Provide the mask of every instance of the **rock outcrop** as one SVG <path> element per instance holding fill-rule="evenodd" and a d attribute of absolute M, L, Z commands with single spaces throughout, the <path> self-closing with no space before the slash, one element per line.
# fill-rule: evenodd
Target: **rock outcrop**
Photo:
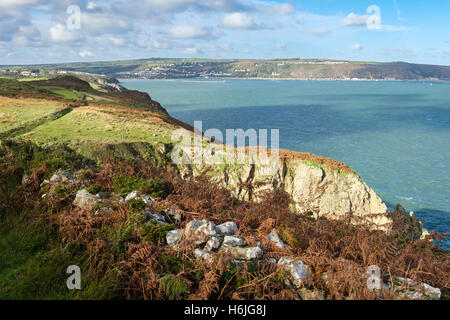
<path fill-rule="evenodd" d="M 271 161 L 267 164 L 259 161 L 256 156 L 252 163 L 234 165 L 184 164 L 178 165 L 183 178 L 187 178 L 200 175 L 205 169 L 209 169 L 208 175 L 217 183 L 231 190 L 234 196 L 244 200 L 258 199 L 262 191 L 278 188 L 284 190 L 291 195 L 294 202 L 296 211 L 300 213 L 308 213 L 316 217 L 324 217 L 330 219 L 337 219 L 350 214 L 354 217 L 354 223 L 366 223 L 377 229 L 389 231 L 393 222 L 387 215 L 387 207 L 372 189 L 364 183 L 360 176 L 344 164 L 335 165 L 336 161 L 314 156 L 319 160 L 332 162 L 331 168 L 330 166 L 295 157 L 288 158 L 281 158 L 277 161 Z"/>

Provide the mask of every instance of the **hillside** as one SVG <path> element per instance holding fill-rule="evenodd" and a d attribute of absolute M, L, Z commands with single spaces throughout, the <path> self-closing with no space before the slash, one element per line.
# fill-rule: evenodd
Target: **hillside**
<path fill-rule="evenodd" d="M 217 165 L 172 163 L 171 152 L 177 143 L 170 138 L 174 130 L 182 129 L 192 135 L 191 127 L 171 117 L 162 106 L 147 94 L 134 91 L 101 92 L 92 87 L 90 83 L 72 76 L 63 76 L 51 79 L 25 82 L 0 78 L 0 231 L 0 299 L 204 299 L 219 300 L 252 299 L 295 299 L 312 300 L 335 299 L 447 299 L 450 292 L 450 253 L 434 245 L 432 239 L 442 239 L 442 235 L 426 232 L 414 216 L 408 216 L 399 204 L 394 212 L 388 212 L 383 202 L 358 174 L 343 163 L 310 154 L 282 150 L 275 168 L 263 163 Z M 66 286 L 68 265 L 78 265 L 83 272 L 82 290 L 70 291 Z M 368 288 L 368 266 L 380 267 L 380 287 Z M 208 137 L 198 137 L 204 146 L 211 145 Z"/>
<path fill-rule="evenodd" d="M 7 76 L 19 77 L 23 74 L 29 76 L 31 71 L 34 77 L 47 77 L 49 73 L 66 72 L 77 72 L 99 74 L 114 78 L 127 79 L 131 78 L 146 79 L 216 78 L 260 78 L 314 80 L 450 80 L 450 66 L 445 66 L 414 64 L 402 62 L 379 63 L 375 62 L 361 62 L 314 59 L 237 60 L 189 59 L 144 59 L 126 61 L 73 63 L 27 66 L 6 66 L 0 67 L 0 72 Z"/>

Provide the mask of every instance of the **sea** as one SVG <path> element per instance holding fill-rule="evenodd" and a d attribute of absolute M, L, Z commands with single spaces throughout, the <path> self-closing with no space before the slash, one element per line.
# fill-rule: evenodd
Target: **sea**
<path fill-rule="evenodd" d="M 338 160 L 347 164 L 360 174 L 365 182 L 380 196 L 391 210 L 400 203 L 408 212 L 412 211 L 430 232 L 434 230 L 441 233 L 450 232 L 450 84 L 434 82 L 339 81 L 228 80 L 224 81 L 192 80 L 129 80 L 121 82 L 126 88 L 148 92 L 153 99 L 161 103 L 172 116 L 192 125 L 197 121 L 202 121 L 203 129 L 216 128 L 225 133 L 225 129 L 279 129 L 280 148 L 303 152 L 308 152 Z M 450 242 L 438 244 L 450 250 Z"/>

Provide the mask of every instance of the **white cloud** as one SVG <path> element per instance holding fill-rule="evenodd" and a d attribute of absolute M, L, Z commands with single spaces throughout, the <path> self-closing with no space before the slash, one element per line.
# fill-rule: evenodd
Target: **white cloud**
<path fill-rule="evenodd" d="M 170 38 L 179 39 L 192 39 L 207 38 L 212 36 L 211 32 L 207 29 L 203 27 L 186 25 L 182 25 L 178 26 L 175 26 L 169 29 L 168 35 Z"/>
<path fill-rule="evenodd" d="M 196 55 L 200 53 L 200 52 L 197 48 L 193 47 L 189 48 L 187 48 L 182 51 L 183 54 L 190 55 Z"/>
<path fill-rule="evenodd" d="M 0 3 L 0 7 L 12 8 L 21 6 L 34 5 L 39 4 L 39 3 L 44 1 L 40 0 L 1 0 Z"/>
<path fill-rule="evenodd" d="M 78 36 L 73 32 L 68 30 L 65 26 L 61 24 L 58 24 L 50 28 L 50 40 L 57 43 L 66 43 L 73 42 L 78 40 Z"/>
<path fill-rule="evenodd" d="M 274 12 L 278 14 L 285 15 L 294 14 L 296 11 L 293 5 L 285 3 L 283 4 L 276 4 L 272 6 L 273 13 Z"/>
<path fill-rule="evenodd" d="M 78 53 L 80 57 L 84 58 L 87 57 L 91 57 L 95 55 L 90 51 L 88 50 L 83 50 L 85 51 L 81 51 Z"/>
<path fill-rule="evenodd" d="M 253 17 L 246 13 L 238 12 L 237 12 L 225 15 L 223 19 L 222 20 L 221 25 L 226 28 L 235 29 L 250 29 L 255 27 Z"/>
<path fill-rule="evenodd" d="M 153 40 L 152 47 L 154 49 L 170 49 L 171 47 L 170 43 L 166 41 L 162 41 L 155 40 L 154 42 Z"/>
<path fill-rule="evenodd" d="M 308 28 L 302 29 L 303 32 L 308 33 L 312 35 L 317 37 L 321 37 L 328 36 L 331 32 L 331 30 L 329 28 L 325 27 L 319 27 L 317 28 Z"/>
<path fill-rule="evenodd" d="M 126 43 L 125 39 L 120 37 L 111 37 L 110 39 L 113 44 L 118 47 L 124 46 Z"/>
<path fill-rule="evenodd" d="M 364 48 L 361 44 L 355 43 L 357 44 L 353 44 L 351 47 L 352 50 L 359 51 L 363 49 Z"/>
<path fill-rule="evenodd" d="M 172 10 L 182 8 L 188 5 L 194 4 L 198 1 L 196 0 L 146 0 L 147 3 L 155 6 L 165 10 Z"/>
<path fill-rule="evenodd" d="M 358 15 L 354 13 L 351 13 L 345 17 L 342 21 L 342 24 L 345 26 L 363 26 L 367 25 L 367 23 L 369 16 L 367 15 Z"/>

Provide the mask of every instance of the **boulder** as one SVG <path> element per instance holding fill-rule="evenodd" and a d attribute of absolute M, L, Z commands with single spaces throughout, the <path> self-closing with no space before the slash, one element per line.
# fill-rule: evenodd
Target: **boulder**
<path fill-rule="evenodd" d="M 235 236 L 225 236 L 223 242 L 223 246 L 228 247 L 235 247 L 244 246 L 245 244 L 245 240 L 242 238 Z"/>
<path fill-rule="evenodd" d="M 410 299 L 422 299 L 426 298 L 436 300 L 441 300 L 441 291 L 439 288 L 435 288 L 425 283 L 419 283 L 413 280 L 408 278 L 398 277 L 394 277 L 393 280 L 395 285 L 394 286 L 395 291 L 403 291 L 407 287 L 406 296 Z"/>
<path fill-rule="evenodd" d="M 185 229 L 186 237 L 195 241 L 196 244 L 201 244 L 207 242 L 210 236 L 217 235 L 216 225 L 212 222 L 207 220 L 193 220 L 188 223 L 187 224 Z"/>
<path fill-rule="evenodd" d="M 300 288 L 304 281 L 311 281 L 312 277 L 309 271 L 309 267 L 299 260 L 294 260 L 289 257 L 282 257 L 277 263 L 290 273 L 294 283 L 295 287 Z"/>
<path fill-rule="evenodd" d="M 284 248 L 288 248 L 289 246 L 285 244 L 279 236 L 275 228 L 274 228 L 268 236 L 267 239 L 275 244 L 275 246 L 282 249 Z"/>
<path fill-rule="evenodd" d="M 235 222 L 229 221 L 231 222 L 226 222 L 217 226 L 217 229 L 218 233 L 225 235 L 235 235 L 238 230 L 238 228 Z"/>
<path fill-rule="evenodd" d="M 86 189 L 82 189 L 77 192 L 75 199 L 73 202 L 74 205 L 79 207 L 83 209 L 91 209 L 96 205 L 101 202 L 95 195 L 89 193 Z"/>
<path fill-rule="evenodd" d="M 60 169 L 55 173 L 54 173 L 52 177 L 50 178 L 50 182 L 60 183 L 63 182 L 78 182 L 78 180 L 74 178 L 74 177 L 70 172 Z"/>
<path fill-rule="evenodd" d="M 218 249 L 219 249 L 220 245 L 221 245 L 221 241 L 219 237 L 215 236 L 211 236 L 209 240 L 207 242 L 204 248 L 205 251 L 214 251 Z"/>
<path fill-rule="evenodd" d="M 195 249 L 194 252 L 194 254 L 197 259 L 201 259 L 206 261 L 208 262 L 212 262 L 212 258 L 210 254 L 210 253 L 207 252 L 203 250 L 199 249 Z"/>
<path fill-rule="evenodd" d="M 178 246 L 180 246 L 182 243 L 182 238 L 181 240 L 184 230 L 182 229 L 177 229 L 175 230 L 169 231 L 166 235 L 166 240 L 169 246 L 173 247 Z"/>
<path fill-rule="evenodd" d="M 153 213 L 147 210 L 144 212 L 147 217 L 151 220 L 155 220 L 157 222 L 161 222 L 166 223 L 165 217 L 161 215 Z"/>
<path fill-rule="evenodd" d="M 129 193 L 125 199 L 125 203 L 126 202 L 130 201 L 139 197 L 139 193 L 138 191 L 134 191 L 130 193 Z"/>
<path fill-rule="evenodd" d="M 231 254 L 235 259 L 242 260 L 252 260 L 259 259 L 263 256 L 263 252 L 261 248 L 259 247 L 250 247 L 246 248 L 236 247 L 222 247 L 223 251 Z"/>

